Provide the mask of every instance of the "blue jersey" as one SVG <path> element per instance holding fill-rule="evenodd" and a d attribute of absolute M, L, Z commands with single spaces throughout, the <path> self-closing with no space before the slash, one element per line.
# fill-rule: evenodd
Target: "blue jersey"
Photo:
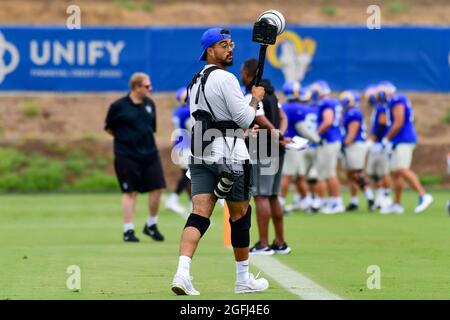
<path fill-rule="evenodd" d="M 318 108 L 315 106 L 309 105 L 304 108 L 304 112 L 303 117 L 300 118 L 299 121 L 303 121 L 307 130 L 311 132 L 317 132 L 318 126 Z M 317 146 L 318 145 L 310 141 L 309 146 L 311 148 L 316 148 Z"/>
<path fill-rule="evenodd" d="M 388 102 L 388 123 L 390 127 L 394 123 L 395 119 L 393 112 L 393 107 L 397 105 L 401 105 L 404 109 L 404 121 L 403 125 L 398 132 L 392 139 L 394 146 L 400 143 L 417 143 L 417 137 L 416 132 L 414 126 L 414 116 L 411 104 L 407 97 L 403 95 L 396 95 Z"/>
<path fill-rule="evenodd" d="M 302 121 L 304 120 L 305 116 L 305 110 L 306 106 L 303 104 L 297 101 L 289 101 L 282 104 L 282 108 L 286 115 L 288 122 L 288 126 L 286 131 L 284 135 L 285 137 L 290 138 L 294 137 L 296 134 L 295 126 L 297 122 Z"/>
<path fill-rule="evenodd" d="M 364 121 L 364 116 L 360 108 L 356 107 L 350 107 L 345 109 L 343 121 L 344 135 L 344 139 L 347 137 L 350 123 L 354 122 L 355 121 L 359 123 L 359 128 L 353 142 L 364 142 L 366 139 L 366 133 Z"/>
<path fill-rule="evenodd" d="M 377 104 L 372 112 L 371 119 L 371 134 L 376 137 L 376 141 L 374 142 L 381 142 L 387 133 L 389 129 L 387 123 L 386 125 L 380 136 L 378 138 L 376 135 L 378 132 L 380 125 L 379 120 L 380 116 L 385 115 L 387 116 L 386 113 L 387 112 L 385 104 Z"/>
<path fill-rule="evenodd" d="M 190 109 L 188 104 L 185 104 L 178 107 L 173 111 L 172 118 L 173 124 L 175 129 L 183 129 L 182 134 L 178 135 L 177 140 L 175 140 L 174 145 L 175 147 L 185 149 L 190 148 L 191 140 L 188 128 L 186 126 L 187 121 L 190 119 Z"/>
<path fill-rule="evenodd" d="M 342 107 L 338 99 L 332 98 L 325 98 L 319 102 L 318 107 L 318 126 L 319 128 L 323 121 L 323 112 L 328 109 L 333 110 L 333 123 L 325 132 L 320 135 L 322 139 L 329 143 L 335 142 L 337 141 L 341 141 L 341 131 L 340 129 L 342 113 Z"/>

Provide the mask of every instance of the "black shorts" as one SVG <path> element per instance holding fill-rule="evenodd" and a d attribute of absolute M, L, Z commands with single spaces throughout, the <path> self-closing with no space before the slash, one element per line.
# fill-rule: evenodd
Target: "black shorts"
<path fill-rule="evenodd" d="M 213 163 L 209 164 L 205 163 L 199 164 L 194 164 L 192 159 L 189 168 L 191 179 L 191 195 L 192 197 L 198 194 L 210 194 L 214 193 L 214 190 L 220 179 L 220 174 L 218 165 Z M 244 164 L 244 174 L 234 183 L 230 192 L 225 199 L 229 201 L 245 201 L 251 199 L 252 173 L 252 164 Z"/>
<path fill-rule="evenodd" d="M 162 189 L 166 187 L 162 166 L 159 157 L 149 162 L 141 162 L 129 158 L 116 156 L 114 164 L 117 177 L 122 193 L 137 192 L 144 193 L 158 189 Z"/>

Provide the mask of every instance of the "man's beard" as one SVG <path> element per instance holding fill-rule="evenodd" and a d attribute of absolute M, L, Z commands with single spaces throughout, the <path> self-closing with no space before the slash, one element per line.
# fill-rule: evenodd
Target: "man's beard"
<path fill-rule="evenodd" d="M 233 60 L 228 61 L 229 56 L 228 58 L 227 56 L 227 58 L 222 60 L 221 62 L 224 67 L 228 67 L 232 66 L 233 62 Z"/>

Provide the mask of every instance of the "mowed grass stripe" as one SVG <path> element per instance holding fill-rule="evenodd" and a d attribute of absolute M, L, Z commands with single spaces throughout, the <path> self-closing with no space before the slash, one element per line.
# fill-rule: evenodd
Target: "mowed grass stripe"
<path fill-rule="evenodd" d="M 342 300 L 344 299 L 330 292 L 299 272 L 293 270 L 282 263 L 275 258 L 270 256 L 251 256 L 250 261 L 253 265 L 260 269 L 289 291 L 305 300 Z"/>

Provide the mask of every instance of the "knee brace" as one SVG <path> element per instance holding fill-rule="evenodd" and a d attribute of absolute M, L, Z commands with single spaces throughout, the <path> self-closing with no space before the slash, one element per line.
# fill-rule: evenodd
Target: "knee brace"
<path fill-rule="evenodd" d="M 309 185 L 313 185 L 317 183 L 319 181 L 315 178 L 310 178 L 312 179 L 308 179 L 307 181 Z"/>
<path fill-rule="evenodd" d="M 232 222 L 230 218 L 231 234 L 231 243 L 234 248 L 245 248 L 249 246 L 250 242 L 250 237 L 251 215 L 251 206 L 249 205 L 246 213 L 241 219 Z"/>
<path fill-rule="evenodd" d="M 191 213 L 188 218 L 184 228 L 191 227 L 198 229 L 202 237 L 203 235 L 207 230 L 210 224 L 210 219 L 208 218 L 203 217 L 197 214 Z"/>
<path fill-rule="evenodd" d="M 373 181 L 377 183 L 379 180 L 380 182 L 380 177 L 377 175 L 372 175 L 371 178 Z"/>

